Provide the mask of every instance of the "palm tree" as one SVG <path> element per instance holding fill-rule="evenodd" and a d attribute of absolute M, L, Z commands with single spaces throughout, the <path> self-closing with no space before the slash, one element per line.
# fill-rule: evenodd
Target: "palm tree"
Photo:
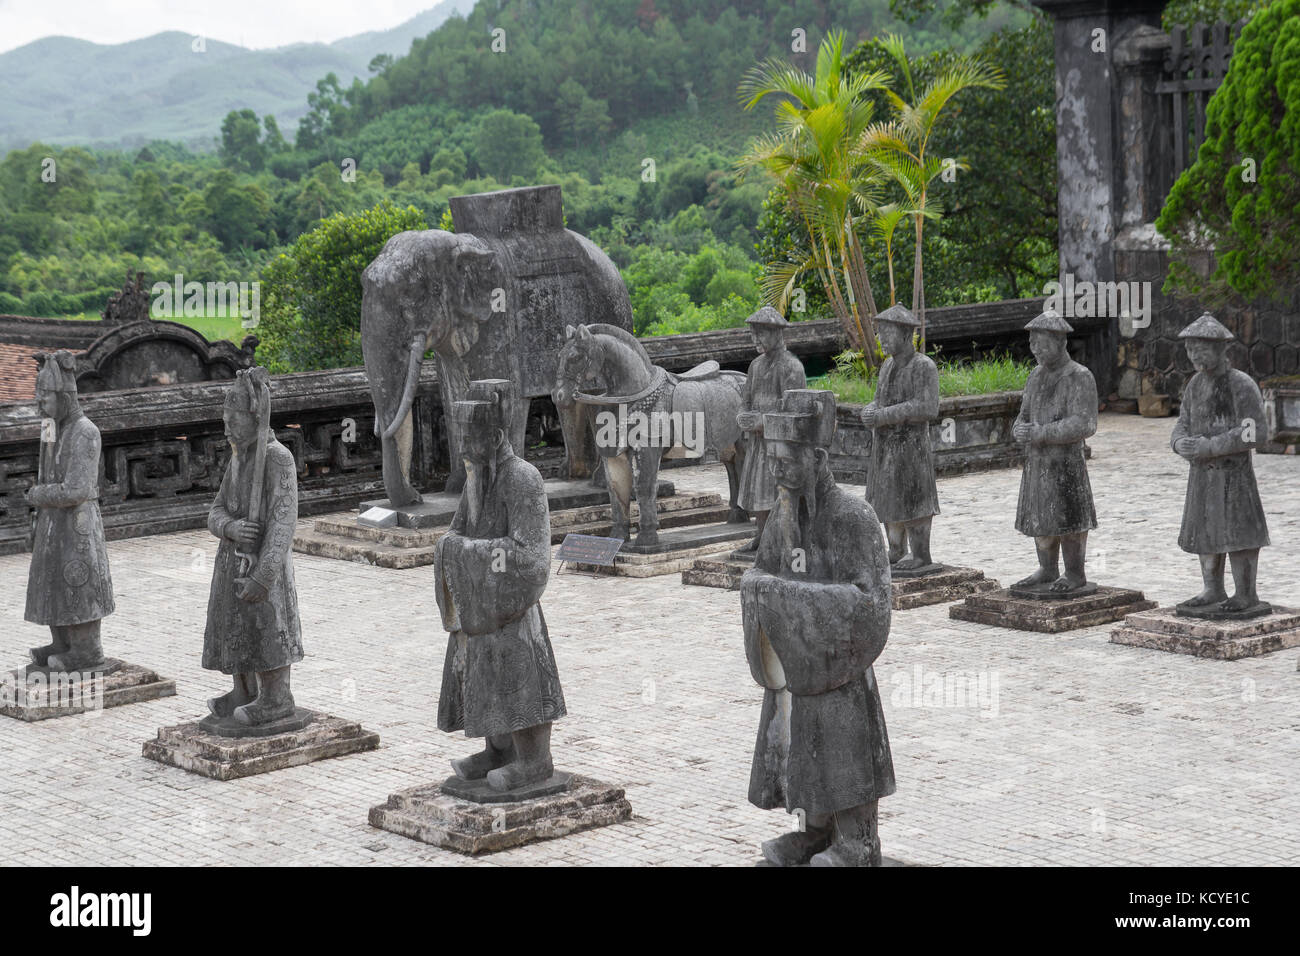
<path fill-rule="evenodd" d="M 902 90 L 886 87 L 884 91 L 893 115 L 889 121 L 871 125 L 863 132 L 854 150 L 902 188 L 907 198 L 908 212 L 915 229 L 912 309 L 920 322 L 920 348 L 924 350 L 926 329 L 923 272 L 923 224 L 926 219 L 938 219 L 942 214 L 942 207 L 929 193 L 930 184 L 948 168 L 969 169 L 968 165 L 958 160 L 945 160 L 928 153 L 931 137 L 940 117 L 950 100 L 963 90 L 974 87 L 1000 89 L 1006 84 L 1001 71 L 977 58 L 968 56 L 957 57 L 938 71 L 918 96 L 911 67 L 900 36 L 891 35 L 881 42 L 898 67 Z"/>
<path fill-rule="evenodd" d="M 814 76 L 782 60 L 769 60 L 750 70 L 738 88 L 743 107 L 751 110 L 768 96 L 782 97 L 775 110 L 778 131 L 754 139 L 737 163 L 743 177 L 749 170 L 762 169 L 774 178 L 807 232 L 809 253 L 802 261 L 766 263 L 761 286 L 765 300 L 784 312 L 800 276 L 815 269 L 852 348 L 861 351 L 875 365 L 875 329 L 872 320 L 877 311 L 858 232 L 859 221 L 870 220 L 879 204 L 879 188 L 886 175 L 858 146 L 873 117 L 873 105 L 862 96 L 868 90 L 883 89 L 888 74 L 850 75 L 845 70 L 844 33 L 834 31 L 819 44 Z"/>

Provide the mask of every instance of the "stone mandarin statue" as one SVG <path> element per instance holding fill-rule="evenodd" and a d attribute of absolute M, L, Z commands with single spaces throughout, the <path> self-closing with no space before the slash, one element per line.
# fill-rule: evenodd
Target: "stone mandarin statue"
<path fill-rule="evenodd" d="M 1066 335 L 1073 330 L 1060 315 L 1048 309 L 1025 326 L 1030 333 L 1030 347 L 1037 363 L 1025 386 L 1020 412 L 1013 426 L 1013 437 L 1027 446 L 1016 517 L 1016 530 L 1035 538 L 1039 569 L 1012 587 L 1043 595 L 1066 598 L 1089 590 L 1085 572 L 1087 535 L 1097 525 L 1083 442 L 1096 432 L 1098 400 L 1094 377 L 1088 369 L 1068 358 Z M 1064 573 L 1060 573 L 1059 562 L 1064 557 Z"/>
<path fill-rule="evenodd" d="M 106 667 L 101 641 L 101 619 L 114 611 L 115 602 L 98 499 L 98 481 L 101 447 L 100 432 L 80 409 L 75 374 L 75 357 L 66 350 L 37 356 L 41 364 L 36 383 L 36 402 L 43 418 L 37 482 L 26 494 L 26 501 L 37 510 L 24 620 L 50 626 L 52 643 L 30 650 L 34 664 L 56 671 L 92 671 Z"/>
<path fill-rule="evenodd" d="M 890 570 L 877 519 L 870 506 L 839 489 L 830 472 L 827 455 L 835 424 L 834 395 L 827 391 L 795 390 L 785 393 L 782 410 L 763 413 L 764 443 L 780 490 L 752 569 L 744 574 L 740 585 L 745 647 L 753 677 L 765 690 L 749 788 L 749 801 L 762 809 L 781 807 L 803 813 L 805 829 L 763 843 L 763 856 L 775 865 L 881 865 L 881 853 L 877 827 L 877 801 L 896 789 L 881 699 L 872 666 L 887 641 L 891 616 Z"/>
<path fill-rule="evenodd" d="M 1266 427 L 1260 389 L 1248 375 L 1229 366 L 1226 353 L 1233 334 L 1207 312 L 1180 333 L 1196 371 L 1185 387 L 1178 420 L 1171 437 L 1171 448 L 1191 464 L 1179 540 L 1182 550 L 1199 555 L 1204 590 L 1178 606 L 1177 611 L 1218 616 L 1254 616 L 1268 613 L 1272 608 L 1258 599 L 1256 585 L 1260 549 L 1270 543 L 1250 453 L 1257 442 L 1257 430 Z M 1225 555 L 1231 565 L 1235 594 L 1229 599 L 1224 587 Z"/>
<path fill-rule="evenodd" d="M 756 551 L 769 513 L 775 502 L 777 487 L 764 450 L 762 430 L 763 412 L 779 409 L 785 390 L 806 388 L 806 378 L 802 363 L 785 347 L 784 334 L 789 322 L 770 306 L 764 306 L 746 319 L 759 355 L 748 367 L 742 409 L 737 415 L 737 422 L 747 437 L 738 500 L 739 507 L 756 516 L 757 532 L 753 540 L 739 550 Z"/>
<path fill-rule="evenodd" d="M 902 305 L 895 305 L 876 316 L 878 336 L 888 356 L 880 369 L 875 397 L 860 413 L 862 423 L 873 430 L 867 499 L 887 532 L 890 563 L 894 572 L 913 572 L 934 568 L 930 552 L 932 516 L 939 513 L 933 454 L 930 438 L 930 423 L 938 418 L 939 392 L 937 365 L 927 356 L 916 352 L 912 333 L 921 325 L 911 311 Z"/>
<path fill-rule="evenodd" d="M 263 727 L 296 719 L 296 708 L 290 685 L 290 666 L 304 659 L 292 559 L 292 541 L 297 515 L 297 469 L 292 453 L 276 440 L 270 425 L 270 377 L 263 367 L 239 371 L 226 394 L 223 414 L 226 434 L 233 452 L 207 520 L 210 532 L 220 540 L 210 590 L 202 666 L 232 676 L 232 690 L 207 702 L 214 719 L 251 727 Z"/>
<path fill-rule="evenodd" d="M 542 477 L 535 467 L 516 456 L 506 435 L 506 410 L 515 396 L 511 381 L 482 380 L 469 383 L 469 400 L 455 402 L 452 411 L 462 431 L 466 483 L 449 531 L 437 543 L 435 561 L 436 597 L 449 638 L 438 710 L 438 729 L 485 739 L 482 752 L 451 762 L 461 780 L 485 779 L 491 790 L 506 792 L 546 781 L 554 774 L 550 745 L 551 723 L 567 713 L 556 665 L 539 601 L 547 583 L 551 558 L 549 512 Z"/>

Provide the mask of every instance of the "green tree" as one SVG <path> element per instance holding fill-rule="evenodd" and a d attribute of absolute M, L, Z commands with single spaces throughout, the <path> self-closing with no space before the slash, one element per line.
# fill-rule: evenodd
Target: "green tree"
<path fill-rule="evenodd" d="M 262 127 L 255 112 L 250 109 L 228 112 L 221 125 L 221 142 L 219 153 L 225 165 L 238 171 L 257 172 L 265 166 L 267 150 L 260 140 Z"/>
<path fill-rule="evenodd" d="M 930 146 L 940 119 L 954 97 L 966 90 L 979 87 L 997 90 L 1006 86 L 1002 73 L 979 58 L 962 56 L 942 65 L 934 77 L 922 85 L 916 83 L 902 38 L 891 34 L 883 42 L 897 69 L 894 80 L 884 91 L 892 112 L 890 121 L 873 125 L 864 132 L 857 148 L 868 156 L 871 162 L 902 188 L 906 203 L 899 208 L 911 219 L 915 232 L 912 309 L 920 322 L 920 348 L 925 349 L 926 329 L 923 254 L 924 221 L 941 217 L 942 209 L 931 193 L 934 182 L 949 169 L 970 169 L 964 160 L 936 155 Z"/>
<path fill-rule="evenodd" d="M 360 365 L 361 272 L 378 255 L 386 241 L 399 232 L 426 228 L 426 216 L 414 207 L 399 208 L 386 199 L 367 211 L 354 214 L 335 214 L 301 236 L 262 270 L 262 319 L 257 331 L 262 340 L 258 355 L 273 373 Z"/>
<path fill-rule="evenodd" d="M 1225 78 L 1206 106 L 1206 137 L 1193 164 L 1176 181 L 1155 226 L 1171 243 L 1171 262 L 1166 288 L 1213 302 L 1229 298 L 1232 293 L 1248 298 L 1265 294 L 1281 301 L 1297 289 L 1296 249 L 1300 247 L 1300 55 L 1300 0 L 1275 0 L 1253 16 L 1238 38 Z M 1216 253 L 1213 273 L 1202 277 L 1194 263 L 1208 247 Z"/>
<path fill-rule="evenodd" d="M 775 179 L 789 207 L 806 229 L 808 255 L 803 260 L 766 262 L 762 287 L 765 300 L 784 313 L 801 274 L 816 270 L 831 306 L 853 349 L 874 357 L 867 344 L 875 341 L 873 318 L 877 311 L 858 230 L 858 218 L 868 219 L 877 203 L 877 179 L 858 145 L 873 116 L 872 104 L 862 97 L 868 89 L 884 87 L 885 74 L 850 74 L 845 68 L 844 33 L 835 32 L 819 45 L 814 76 L 782 60 L 769 60 L 749 71 L 740 87 L 741 102 L 750 110 L 770 96 L 781 98 L 775 110 L 777 131 L 755 139 L 737 163 L 742 170 L 764 170 Z"/>
<path fill-rule="evenodd" d="M 534 176 L 544 157 L 540 127 L 531 117 L 502 109 L 492 111 L 481 117 L 474 138 L 474 154 L 480 168 L 499 182 L 509 184 L 516 175 L 529 179 Z"/>

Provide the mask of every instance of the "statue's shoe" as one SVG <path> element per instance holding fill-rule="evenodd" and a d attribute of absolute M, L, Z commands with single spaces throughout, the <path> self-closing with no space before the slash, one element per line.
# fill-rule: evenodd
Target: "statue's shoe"
<path fill-rule="evenodd" d="M 829 846 L 831 842 L 830 827 L 824 829 L 792 832 L 762 843 L 761 847 L 764 858 L 770 864 L 783 867 L 800 866 L 808 863 L 815 854 Z"/>
<path fill-rule="evenodd" d="M 65 651 L 58 654 L 50 654 L 47 659 L 47 665 L 50 670 L 60 672 L 91 672 L 104 669 L 108 664 L 101 653 L 97 655 L 80 655 L 70 651 Z"/>
<path fill-rule="evenodd" d="M 872 847 L 865 844 L 839 842 L 812 856 L 809 866 L 820 867 L 878 867 L 882 865 L 882 855 L 878 845 Z"/>
<path fill-rule="evenodd" d="M 238 707 L 251 702 L 251 698 L 244 694 L 232 690 L 224 694 L 210 699 L 206 702 L 209 710 L 216 718 L 223 719 L 231 717 L 234 711 Z"/>
<path fill-rule="evenodd" d="M 67 649 L 52 643 L 39 647 L 30 649 L 30 654 L 32 659 L 35 664 L 42 667 L 47 666 L 50 655 L 66 650 Z"/>
<path fill-rule="evenodd" d="M 256 700 L 251 703 L 235 707 L 232 715 L 234 719 L 243 724 L 252 726 L 265 724 L 293 716 L 297 710 L 294 702 L 291 697 L 287 702 L 261 703 Z"/>
<path fill-rule="evenodd" d="M 513 745 L 503 750 L 498 750 L 489 747 L 483 751 L 464 758 L 453 759 L 450 762 L 457 777 L 466 780 L 483 779 L 489 772 L 507 764 L 514 759 L 514 749 Z"/>
<path fill-rule="evenodd" d="M 549 779 L 554 773 L 553 761 L 528 762 L 517 760 L 490 771 L 485 775 L 488 785 L 493 791 L 506 792 Z"/>

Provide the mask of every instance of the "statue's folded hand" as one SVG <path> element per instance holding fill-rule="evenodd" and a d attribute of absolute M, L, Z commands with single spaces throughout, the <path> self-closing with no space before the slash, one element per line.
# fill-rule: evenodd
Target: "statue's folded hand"
<path fill-rule="evenodd" d="M 238 598 L 248 603 L 261 603 L 269 598 L 269 591 L 259 582 L 251 578 L 238 578 L 236 582 L 235 590 Z"/>

